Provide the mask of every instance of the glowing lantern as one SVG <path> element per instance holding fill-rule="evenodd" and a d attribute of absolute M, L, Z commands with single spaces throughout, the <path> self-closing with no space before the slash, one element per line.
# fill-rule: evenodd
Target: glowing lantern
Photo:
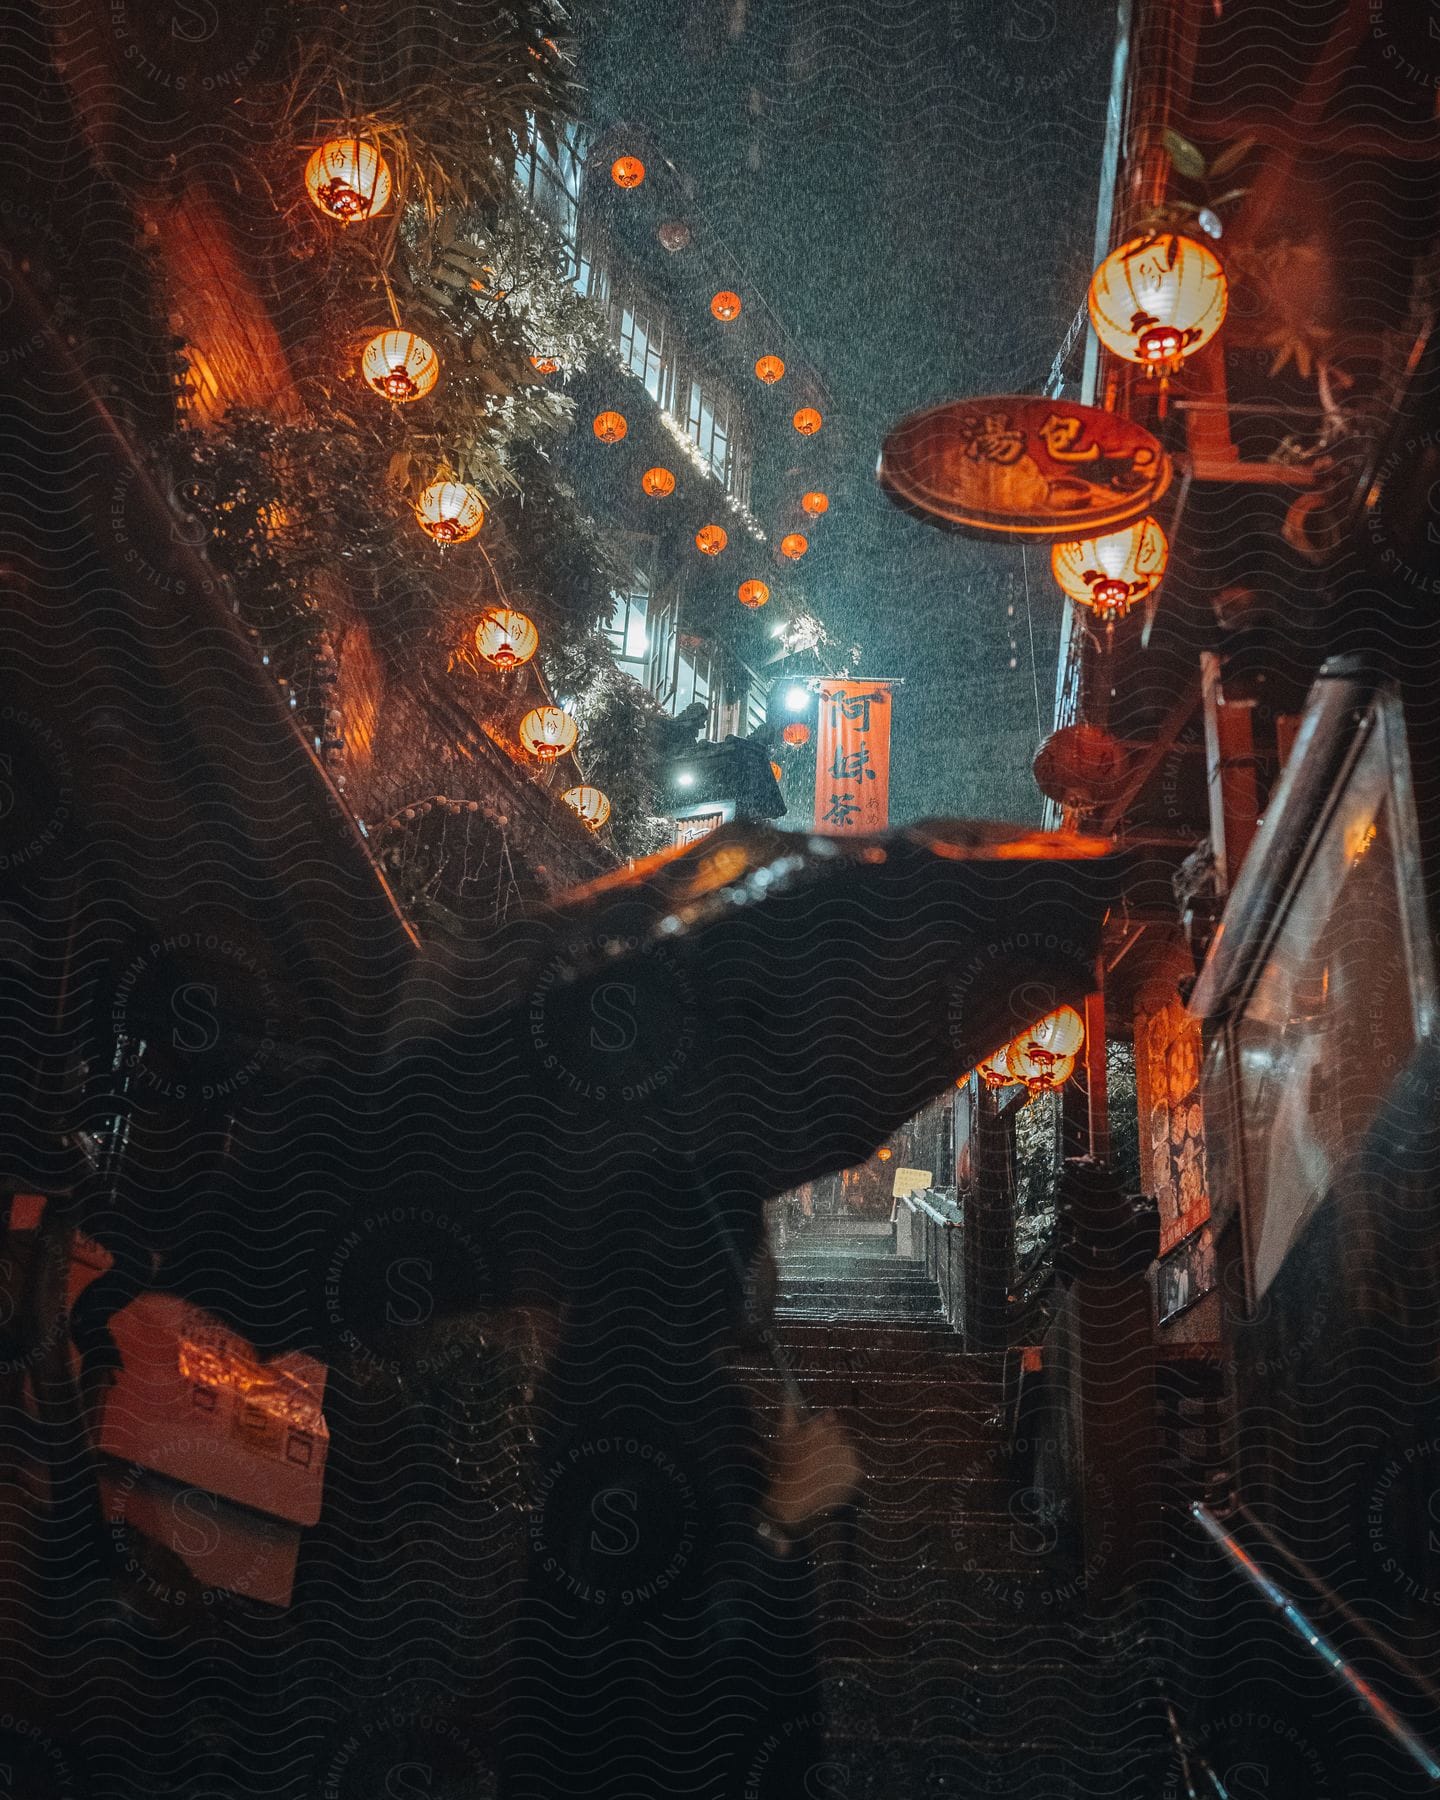
<path fill-rule="evenodd" d="M 766 583 L 758 579 L 750 579 L 741 583 L 737 591 L 741 604 L 751 609 L 757 609 L 767 603 L 770 596 L 770 589 Z"/>
<path fill-rule="evenodd" d="M 1089 288 L 1089 315 L 1100 342 L 1120 357 L 1160 373 L 1170 373 L 1214 336 L 1226 316 L 1228 285 L 1220 260 L 1202 243 L 1174 233 L 1132 239 L 1110 254 L 1095 271 Z"/>
<path fill-rule="evenodd" d="M 511 670 L 529 661 L 538 647 L 538 634 L 535 626 L 528 616 L 516 610 L 496 607 L 488 609 L 481 617 L 476 629 L 475 637 L 478 654 L 487 662 L 498 669 Z"/>
<path fill-rule="evenodd" d="M 796 411 L 792 420 L 794 429 L 803 436 L 812 436 L 820 430 L 823 422 L 821 414 L 814 407 L 805 407 Z"/>
<path fill-rule="evenodd" d="M 781 733 L 783 742 L 793 747 L 801 747 L 808 743 L 811 734 L 809 725 L 801 721 L 792 721 L 784 726 Z"/>
<path fill-rule="evenodd" d="M 443 545 L 467 541 L 477 535 L 484 524 L 485 510 L 479 491 L 467 485 L 447 480 L 437 480 L 425 488 L 417 501 L 415 510 L 418 523 L 431 538 Z"/>
<path fill-rule="evenodd" d="M 782 554 L 790 560 L 799 560 L 808 552 L 808 540 L 803 533 L 787 533 L 780 541 L 779 548 Z"/>
<path fill-rule="evenodd" d="M 1073 1008 L 1062 1005 L 1012 1040 L 1003 1054 L 1003 1063 L 1013 1079 L 1023 1083 L 1032 1096 L 1057 1089 L 1073 1074 L 1077 1055 L 1083 1045 L 1085 1036 L 1083 1020 Z"/>
<path fill-rule="evenodd" d="M 770 767 L 773 777 L 778 784 L 783 780 L 783 769 L 780 763 L 772 761 Z"/>
<path fill-rule="evenodd" d="M 522 719 L 519 730 L 521 744 L 528 753 L 540 761 L 554 761 L 572 749 L 578 737 L 578 724 L 572 716 L 559 706 L 552 705 L 531 709 Z"/>
<path fill-rule="evenodd" d="M 610 817 L 612 803 L 600 789 L 587 785 L 570 788 L 562 796 L 563 801 L 572 808 L 590 829 L 598 832 Z"/>
<path fill-rule="evenodd" d="M 602 443 L 616 443 L 627 435 L 628 425 L 623 415 L 614 411 L 604 411 L 597 415 L 593 422 L 593 429 L 596 436 Z"/>
<path fill-rule="evenodd" d="M 1056 1057 L 1037 1064 L 1024 1051 L 1018 1043 L 1013 1043 L 1005 1048 L 1004 1057 L 1011 1081 L 1024 1085 L 1032 1098 L 1042 1093 L 1057 1091 L 1074 1073 L 1076 1059 L 1072 1056 Z"/>
<path fill-rule="evenodd" d="M 421 398 L 434 388 L 439 372 L 439 357 L 429 342 L 413 333 L 397 329 L 379 334 L 367 344 L 362 357 L 362 375 L 373 391 L 396 402 L 405 403 Z"/>
<path fill-rule="evenodd" d="M 1065 1004 L 1049 1013 L 1013 1040 L 1035 1055 L 1043 1053 L 1059 1056 L 1075 1056 L 1084 1044 L 1085 1030 L 1082 1016 L 1073 1008 Z"/>
<path fill-rule="evenodd" d="M 809 491 L 802 497 L 801 506 L 806 513 L 812 516 L 819 516 L 828 511 L 829 503 L 828 497 L 823 491 Z"/>
<path fill-rule="evenodd" d="M 1008 1045 L 990 1054 L 977 1065 L 977 1072 L 987 1089 L 996 1090 L 1002 1087 L 1016 1084 L 1016 1079 L 1009 1071 L 1006 1060 Z M 957 1085 L 964 1086 L 963 1079 Z"/>
<path fill-rule="evenodd" d="M 698 549 L 704 554 L 712 556 L 720 554 L 725 548 L 728 542 L 728 535 L 722 527 L 714 524 L 707 524 L 696 533 L 695 540 Z"/>
<path fill-rule="evenodd" d="M 645 179 L 645 165 L 641 159 L 632 155 L 622 155 L 613 162 L 611 168 L 611 177 L 615 184 L 623 190 L 630 190 L 639 186 Z"/>
<path fill-rule="evenodd" d="M 732 291 L 722 290 L 714 295 L 710 304 L 710 310 L 715 318 L 723 322 L 731 322 L 741 314 L 742 302 L 740 296 Z"/>
<path fill-rule="evenodd" d="M 648 495 L 655 497 L 665 497 L 673 492 L 676 484 L 674 474 L 666 468 L 655 466 L 646 471 L 642 477 L 642 489 Z"/>
<path fill-rule="evenodd" d="M 1168 541 L 1155 519 L 1147 517 L 1118 532 L 1078 542 L 1056 544 L 1052 550 L 1052 570 L 1062 590 L 1079 605 L 1090 609 L 1107 624 L 1123 619 L 1134 604 L 1149 595 L 1160 583 L 1168 558 Z"/>
<path fill-rule="evenodd" d="M 354 137 L 329 140 L 314 152 L 307 162 L 304 177 L 307 193 L 313 204 L 326 216 L 345 225 L 366 220 L 383 210 L 390 196 L 391 180 L 387 163 L 374 143 Z"/>
<path fill-rule="evenodd" d="M 546 376 L 556 373 L 560 366 L 558 361 L 554 358 L 538 355 L 531 355 L 530 360 L 535 370 L 542 376 Z"/>
<path fill-rule="evenodd" d="M 876 1155 L 877 1159 L 882 1162 L 887 1162 L 893 1158 L 893 1152 L 889 1146 L 882 1146 L 877 1150 Z"/>
<path fill-rule="evenodd" d="M 755 375 L 765 384 L 772 385 L 780 380 L 785 372 L 785 364 L 778 356 L 764 355 L 758 359 L 755 365 Z"/>

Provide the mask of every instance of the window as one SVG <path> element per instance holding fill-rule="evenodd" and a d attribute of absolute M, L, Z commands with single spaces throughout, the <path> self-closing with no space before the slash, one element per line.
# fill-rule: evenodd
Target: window
<path fill-rule="evenodd" d="M 730 438 L 731 416 L 728 400 L 716 390 L 696 378 L 690 381 L 686 429 L 692 441 L 696 444 L 715 478 L 729 489 L 731 482 Z"/>
<path fill-rule="evenodd" d="M 628 593 L 614 595 L 611 615 L 606 635 L 618 666 L 643 684 L 647 681 L 650 645 L 648 626 L 649 600 L 648 583 L 643 575 L 637 572 L 634 589 Z"/>
<path fill-rule="evenodd" d="M 662 706 L 673 714 L 677 710 L 674 701 L 676 691 L 678 634 L 676 609 L 673 602 L 657 610 L 652 607 L 650 656 L 646 684 Z"/>
<path fill-rule="evenodd" d="M 569 259 L 568 274 L 578 279 L 578 226 L 589 134 L 582 125 L 572 122 L 561 129 L 554 156 L 541 140 L 534 117 L 530 115 L 528 142 L 517 151 L 516 181 L 527 201 L 558 229 Z"/>
<path fill-rule="evenodd" d="M 642 380 L 651 398 L 662 408 L 667 407 L 672 381 L 664 356 L 664 325 L 660 316 L 633 298 L 629 303 L 621 306 L 619 317 L 619 344 L 622 360 L 627 369 Z"/>
<path fill-rule="evenodd" d="M 752 675 L 747 683 L 744 713 L 744 736 L 753 735 L 764 728 L 767 720 L 767 709 L 766 705 L 768 686 Z"/>

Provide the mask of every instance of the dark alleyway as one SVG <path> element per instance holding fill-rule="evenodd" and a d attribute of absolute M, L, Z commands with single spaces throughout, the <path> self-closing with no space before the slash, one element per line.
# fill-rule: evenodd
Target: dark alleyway
<path fill-rule="evenodd" d="M 1122 1629 L 1087 1616 L 1073 1523 L 1048 1514 L 1042 1494 L 1014 1472 L 1028 1452 L 1007 1429 L 1002 1355 L 969 1353 L 942 1315 L 935 1282 L 918 1263 L 896 1255 L 892 1225 L 831 1222 L 797 1230 L 778 1255 L 777 1337 L 810 1405 L 835 1409 L 859 1449 L 864 1481 L 855 1507 L 817 1529 L 830 1764 L 812 1791 L 842 1800 L 1007 1797 L 1011 1800 L 1054 1800 L 1131 1793 L 1142 1771 L 1156 1766 L 1156 1711 L 1141 1661 Z"/>

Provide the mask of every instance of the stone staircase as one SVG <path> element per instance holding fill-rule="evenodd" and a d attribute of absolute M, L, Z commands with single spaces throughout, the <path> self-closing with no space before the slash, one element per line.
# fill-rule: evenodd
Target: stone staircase
<path fill-rule="evenodd" d="M 777 1333 L 810 1405 L 834 1407 L 853 1436 L 864 1468 L 864 1487 L 852 1516 L 829 1520 L 817 1531 L 831 1761 L 814 1776 L 827 1800 L 965 1800 L 984 1795 L 1020 1800 L 1117 1799 L 1149 1795 L 1140 1768 L 1154 1729 L 1142 1682 L 1111 1627 L 1084 1615 L 1082 1582 L 1066 1521 L 1047 1517 L 1012 1475 L 1009 1439 L 1002 1420 L 1002 1358 L 967 1353 L 942 1317 L 935 1287 L 915 1264 L 896 1258 L 888 1229 L 803 1235 L 780 1254 Z"/>

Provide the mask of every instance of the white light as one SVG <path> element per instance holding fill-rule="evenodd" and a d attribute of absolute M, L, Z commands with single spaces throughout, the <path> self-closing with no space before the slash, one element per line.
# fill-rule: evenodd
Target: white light
<path fill-rule="evenodd" d="M 695 777 L 694 773 L 688 770 L 682 770 L 676 777 L 677 785 L 688 788 L 693 786 L 695 782 Z"/>
<path fill-rule="evenodd" d="M 772 638 L 779 638 L 784 636 L 787 627 L 784 622 L 780 622 L 773 627 L 770 633 Z"/>
<path fill-rule="evenodd" d="M 807 709 L 809 701 L 809 696 L 804 688 L 792 687 L 786 695 L 786 705 L 791 712 L 801 712 Z"/>

